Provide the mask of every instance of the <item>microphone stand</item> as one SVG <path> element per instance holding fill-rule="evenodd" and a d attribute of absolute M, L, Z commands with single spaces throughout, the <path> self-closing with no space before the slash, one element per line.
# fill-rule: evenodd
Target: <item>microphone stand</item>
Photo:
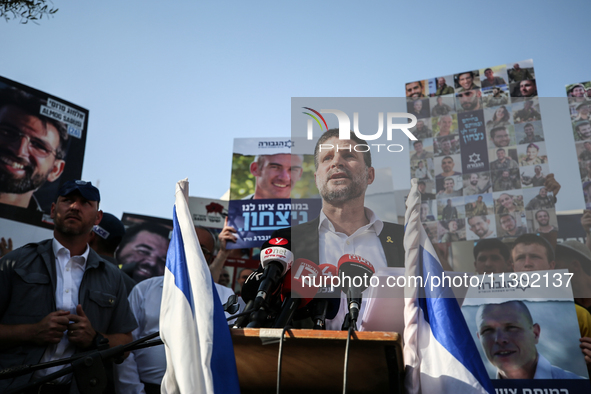
<path fill-rule="evenodd" d="M 70 364 L 72 365 L 44 377 L 36 381 L 27 383 L 26 385 L 9 390 L 4 394 L 14 394 L 19 393 L 49 382 L 60 377 L 73 372 L 78 389 L 83 394 L 101 394 L 106 387 L 107 383 L 107 378 L 103 362 L 112 359 L 121 358 L 125 352 L 163 344 L 161 339 L 149 341 L 159 336 L 159 332 L 154 333 L 125 345 L 119 345 L 112 348 L 91 350 L 73 356 L 68 358 L 32 365 L 23 365 L 10 368 L 0 371 L 0 380 L 7 379 L 27 374 L 38 370 L 65 364 Z"/>

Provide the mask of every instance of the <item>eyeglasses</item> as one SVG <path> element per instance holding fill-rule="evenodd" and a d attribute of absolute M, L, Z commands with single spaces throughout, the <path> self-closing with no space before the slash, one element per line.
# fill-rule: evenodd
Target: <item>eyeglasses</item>
<path fill-rule="evenodd" d="M 58 157 L 57 151 L 52 149 L 47 143 L 38 138 L 29 136 L 29 135 L 11 127 L 4 125 L 0 125 L 0 142 L 8 144 L 20 141 L 24 138 L 27 140 L 29 153 L 40 158 L 44 158 L 52 154 Z"/>

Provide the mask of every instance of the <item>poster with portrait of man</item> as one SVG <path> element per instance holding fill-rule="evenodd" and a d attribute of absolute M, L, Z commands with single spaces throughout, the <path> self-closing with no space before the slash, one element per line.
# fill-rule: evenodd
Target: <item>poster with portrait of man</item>
<path fill-rule="evenodd" d="M 430 191 L 424 196 L 445 202 L 449 198 L 464 197 L 466 238 L 470 240 L 482 238 L 478 233 L 487 237 L 500 235 L 502 230 L 499 214 L 515 212 L 511 205 L 516 203 L 524 221 L 526 211 L 534 212 L 541 205 L 555 216 L 554 197 L 540 189 L 550 171 L 533 65 L 533 60 L 521 61 L 456 73 L 449 77 L 435 78 L 442 86 L 453 87 L 453 93 L 448 89 L 430 99 L 432 140 L 429 145 L 428 155 L 432 154 L 435 179 L 435 195 Z M 587 181 L 591 184 L 591 122 L 585 124 L 586 108 L 580 105 L 586 103 L 586 85 L 581 83 L 582 87 L 575 89 L 573 120 L 578 116 L 582 124 L 572 126 L 580 145 L 577 149 L 582 185 Z M 524 202 L 521 189 L 535 188 L 535 194 L 528 193 L 528 201 Z M 477 201 L 479 195 L 483 197 L 478 210 L 470 209 Z M 473 218 L 474 226 L 467 221 L 471 218 L 481 217 L 481 221 Z M 587 203 L 591 206 L 591 185 Z M 516 228 L 530 227 L 516 222 Z M 448 230 L 439 224 L 439 232 Z M 588 155 L 583 143 L 588 141 Z M 455 106 L 448 104 L 452 96 Z M 498 199 L 504 200 L 504 207 Z M 438 103 L 437 111 L 432 111 Z M 580 113 L 575 110 L 580 106 Z"/>
<path fill-rule="evenodd" d="M 560 392 L 581 393 L 590 391 L 589 379 L 584 357 L 579 345 L 580 332 L 571 287 L 567 287 L 568 271 L 564 270 L 514 273 L 511 277 L 502 274 L 478 276 L 481 286 L 469 288 L 462 306 L 462 312 L 485 367 L 497 392 Z"/>
<path fill-rule="evenodd" d="M 291 154 L 292 148 L 295 144 L 290 138 L 271 138 L 238 138 L 234 140 L 234 146 L 228 215 L 228 223 L 237 230 L 238 242 L 228 245 L 232 249 L 260 247 L 262 243 L 269 239 L 274 230 L 305 222 L 319 214 L 320 206 L 317 190 L 314 183 L 314 155 Z"/>
<path fill-rule="evenodd" d="M 14 81 L 0 77 L 0 217 L 45 228 L 52 228 L 51 205 L 56 199 L 59 188 L 66 181 L 81 178 L 83 161 L 88 128 L 88 110 L 70 102 Z"/>
<path fill-rule="evenodd" d="M 122 270 L 130 276 L 137 282 L 156 276 L 160 276 L 164 274 L 166 263 L 166 259 L 168 248 L 172 234 L 173 225 L 172 220 L 168 219 L 129 213 L 123 213 L 121 220 L 126 229 L 125 233 L 115 253 L 115 257 L 118 263 L 122 266 Z"/>

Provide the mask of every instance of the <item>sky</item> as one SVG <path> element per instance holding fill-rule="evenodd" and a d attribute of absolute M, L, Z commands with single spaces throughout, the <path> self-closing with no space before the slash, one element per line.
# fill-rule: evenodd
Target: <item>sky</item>
<path fill-rule="evenodd" d="M 176 181 L 188 177 L 192 196 L 219 198 L 229 189 L 233 139 L 248 137 L 290 137 L 291 97 L 403 97 L 405 82 L 533 58 L 540 97 L 564 97 L 566 84 L 591 80 L 591 53 L 588 36 L 591 1 L 503 1 L 488 2 L 314 1 L 287 2 L 191 1 L 53 1 L 59 11 L 50 19 L 24 25 L 14 21 L 0 23 L 1 44 L 0 75 L 80 105 L 90 111 L 83 178 L 99 185 L 101 192 L 101 209 L 119 216 L 124 212 L 171 218 Z M 557 211 L 583 208 L 571 133 L 547 130 L 555 143 L 549 157 L 551 169 L 563 185 Z M 398 190 L 409 186 L 396 184 Z"/>

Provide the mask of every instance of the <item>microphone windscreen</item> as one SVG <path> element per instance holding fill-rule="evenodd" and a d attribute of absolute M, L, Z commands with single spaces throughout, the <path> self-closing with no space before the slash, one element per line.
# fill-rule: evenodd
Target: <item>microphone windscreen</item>
<path fill-rule="evenodd" d="M 369 261 L 358 255 L 346 254 L 338 260 L 338 273 L 339 277 L 348 277 L 352 278 L 359 277 L 364 277 L 370 278 L 376 272 L 373 266 Z M 342 290 L 346 292 L 348 289 L 348 281 L 343 281 Z M 367 288 L 366 283 L 362 283 L 362 286 L 354 286 L 362 291 Z"/>
<path fill-rule="evenodd" d="M 242 286 L 241 291 L 241 296 L 245 302 L 247 302 L 255 299 L 260 285 L 262 280 L 263 274 L 263 270 L 260 266 L 258 269 L 250 274 Z"/>
<path fill-rule="evenodd" d="M 291 265 L 290 275 L 286 275 L 284 279 L 283 294 L 286 295 L 291 293 L 292 298 L 302 298 L 300 308 L 308 304 L 316 295 L 320 287 L 314 285 L 317 284 L 320 271 L 318 265 L 306 259 L 298 259 Z"/>
<path fill-rule="evenodd" d="M 261 265 L 264 269 L 269 264 L 273 262 L 278 263 L 283 267 L 281 276 L 284 276 L 293 262 L 294 258 L 293 254 L 291 251 L 291 243 L 288 238 L 280 237 L 274 237 L 265 242 L 262 246 L 260 255 Z"/>

